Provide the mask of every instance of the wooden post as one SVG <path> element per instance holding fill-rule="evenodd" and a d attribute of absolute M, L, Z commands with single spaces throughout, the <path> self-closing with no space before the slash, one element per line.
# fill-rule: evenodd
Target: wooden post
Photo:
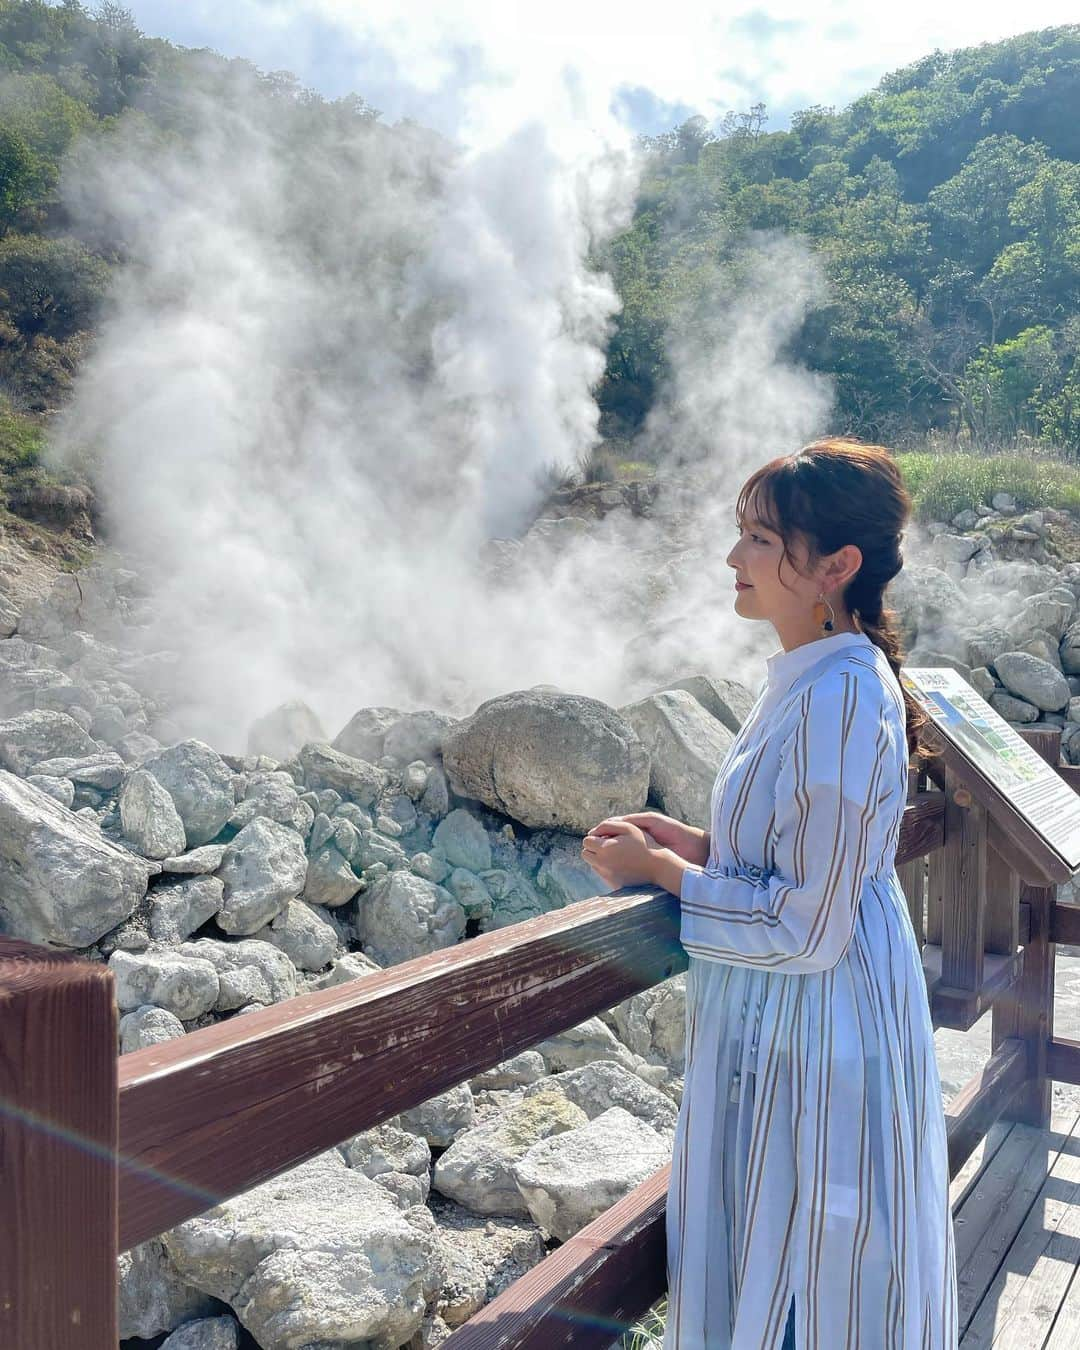
<path fill-rule="evenodd" d="M 974 800 L 966 783 L 946 765 L 944 776 L 945 802 L 945 847 L 940 851 L 939 864 L 941 944 L 942 954 L 941 979 L 943 985 L 962 990 L 978 990 L 983 985 L 988 846 L 986 808 Z"/>
<path fill-rule="evenodd" d="M 102 966 L 31 944 L 0 938 L 0 1186 L 4 1216 L 0 1226 L 0 1345 L 15 1350 L 112 1350 L 118 1341 L 116 1263 L 118 1222 L 117 1144 L 117 1018 L 111 974 Z"/>
<path fill-rule="evenodd" d="M 1006 1037 L 1020 1038 L 1027 1046 L 1028 1080 L 1003 1113 L 1003 1119 L 1048 1129 L 1050 1124 L 1052 1079 L 1047 1075 L 1047 1052 L 1053 1029 L 1056 946 L 1050 940 L 1052 907 L 1057 891 L 1057 886 L 1040 887 L 1024 883 L 1019 887 L 1019 901 L 1027 905 L 1030 916 L 1029 929 L 1024 949 L 1024 964 L 1021 978 L 1010 991 L 997 1000 L 992 1011 L 992 1043 L 995 1050 Z M 1054 766 L 1060 757 L 1060 728 L 1046 730 L 1026 730 L 1021 733 L 1031 746 Z"/>

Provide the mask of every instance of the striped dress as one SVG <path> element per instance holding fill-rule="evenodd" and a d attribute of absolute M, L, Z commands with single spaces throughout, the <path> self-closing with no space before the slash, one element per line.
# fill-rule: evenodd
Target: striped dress
<path fill-rule="evenodd" d="M 690 957 L 687 979 L 687 1070 L 675 1141 L 667 1214 L 669 1304 L 663 1350 L 781 1350 L 793 1299 L 796 1350 L 957 1350 L 957 1290 L 944 1113 L 920 952 L 894 865 L 908 785 L 905 709 L 898 682 L 883 652 L 865 634 L 833 634 L 768 658 L 768 680 L 722 764 L 713 787 L 711 851 L 707 865 L 684 873 L 680 938 Z"/>

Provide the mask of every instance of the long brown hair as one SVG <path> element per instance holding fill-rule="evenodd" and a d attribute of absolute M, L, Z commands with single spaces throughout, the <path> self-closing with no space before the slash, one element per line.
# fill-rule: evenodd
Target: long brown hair
<path fill-rule="evenodd" d="M 890 449 L 848 437 L 831 437 L 812 442 L 797 453 L 776 458 L 755 471 L 741 489 L 736 508 L 736 519 L 741 527 L 751 498 L 760 521 L 783 539 L 785 558 L 797 572 L 789 546 L 794 532 L 803 537 L 810 552 L 807 566 L 851 543 L 862 552 L 862 564 L 843 589 L 842 601 L 860 629 L 883 651 L 898 679 L 904 655 L 896 612 L 884 607 L 884 589 L 902 567 L 901 539 L 912 512 L 912 502 Z M 940 745 L 927 735 L 932 726 L 924 709 L 901 684 L 906 710 L 906 733 L 911 766 L 917 770 L 940 753 Z"/>

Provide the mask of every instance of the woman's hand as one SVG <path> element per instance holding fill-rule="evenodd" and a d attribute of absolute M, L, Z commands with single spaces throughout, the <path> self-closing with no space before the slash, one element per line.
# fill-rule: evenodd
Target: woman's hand
<path fill-rule="evenodd" d="M 628 814 L 610 819 L 637 825 L 649 837 L 655 840 L 658 847 L 667 848 L 684 860 L 697 866 L 706 866 L 709 855 L 709 837 L 706 832 L 655 811 Z M 592 833 L 603 833 L 610 821 L 604 821 L 593 829 Z"/>
<path fill-rule="evenodd" d="M 653 879 L 651 854 L 664 846 L 654 839 L 652 843 L 643 830 L 626 818 L 611 818 L 602 822 L 582 839 L 582 856 L 606 884 L 615 888 L 652 883 Z"/>

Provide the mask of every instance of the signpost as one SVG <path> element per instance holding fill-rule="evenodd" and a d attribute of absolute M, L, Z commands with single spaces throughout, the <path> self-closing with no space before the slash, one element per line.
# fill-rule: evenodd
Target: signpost
<path fill-rule="evenodd" d="M 1008 833 L 1048 881 L 1064 882 L 1080 869 L 1080 795 L 972 688 L 961 674 L 952 668 L 900 668 L 901 683 L 924 708 L 945 743 L 951 766 L 970 783 L 974 796 L 997 817 L 1011 818 L 1017 827 Z"/>

